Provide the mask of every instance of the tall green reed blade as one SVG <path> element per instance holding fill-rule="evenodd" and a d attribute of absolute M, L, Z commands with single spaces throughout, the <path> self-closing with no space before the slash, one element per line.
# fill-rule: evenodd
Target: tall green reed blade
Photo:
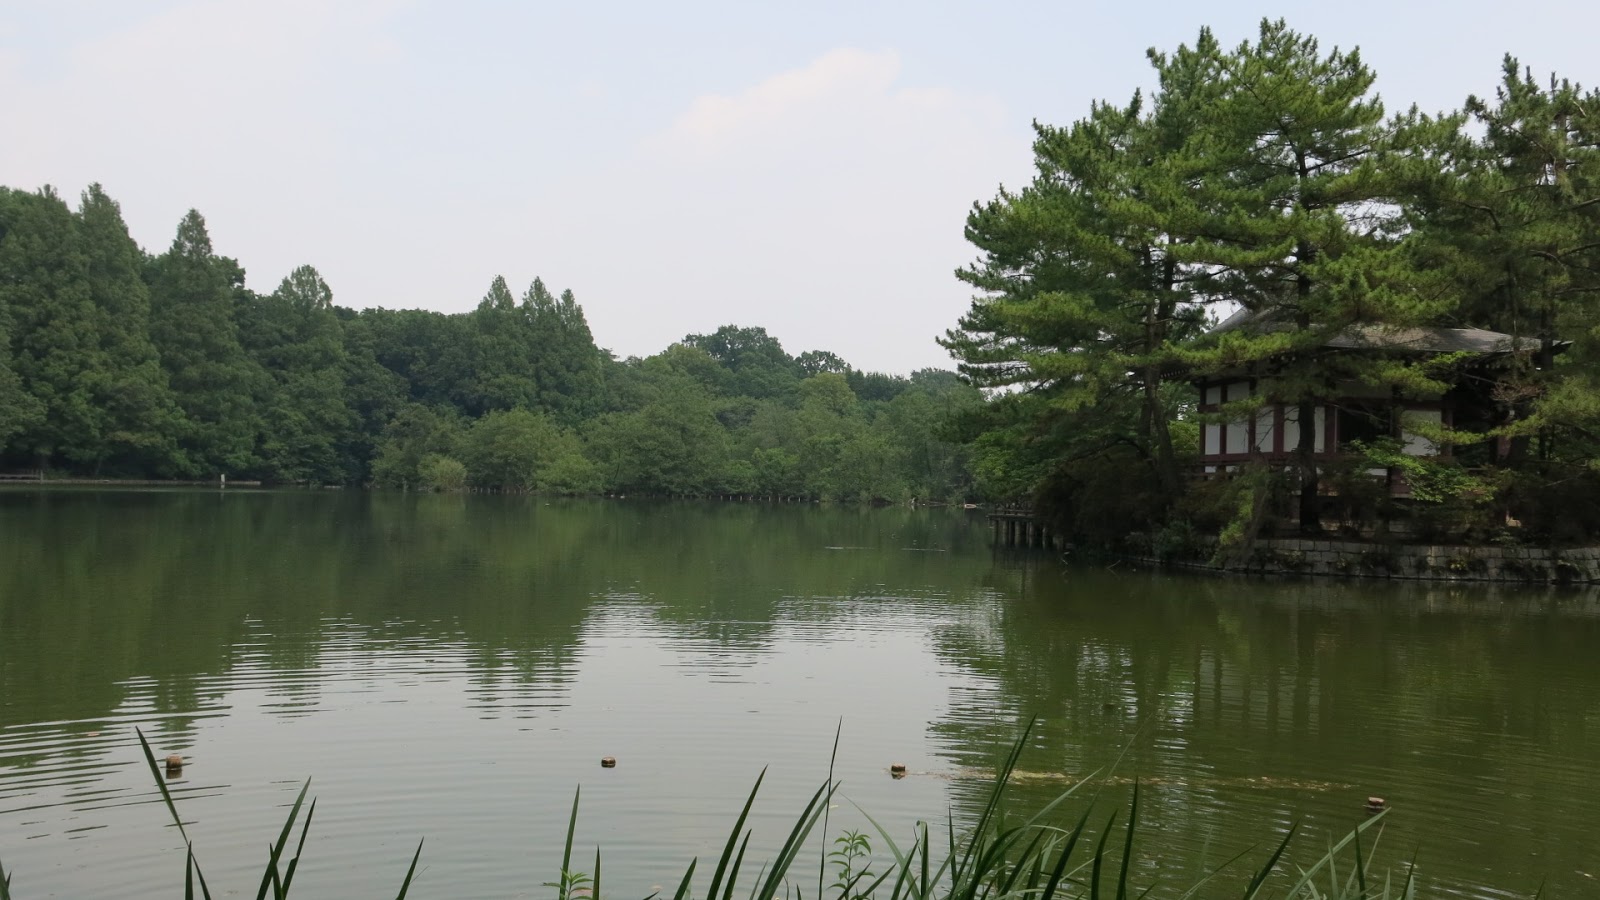
<path fill-rule="evenodd" d="M 11 880 L 11 875 L 5 871 L 3 864 L 0 864 L 0 900 L 11 900 L 10 888 Z"/>
<path fill-rule="evenodd" d="M 785 881 L 788 872 L 810 833 L 821 818 L 826 806 L 833 797 L 835 786 L 831 784 L 824 784 L 815 792 L 797 820 L 788 837 L 782 845 L 765 878 L 751 896 L 751 900 L 774 900 Z"/>
<path fill-rule="evenodd" d="M 1067 871 L 1068 865 L 1075 848 L 1085 829 L 1091 810 L 1086 810 L 1068 836 L 1049 878 L 1039 896 L 1039 900 L 1052 900 Z"/>
<path fill-rule="evenodd" d="M 963 881 L 963 876 L 970 871 L 971 864 L 983 847 L 983 838 L 999 806 L 1006 786 L 1025 746 L 1028 736 L 1038 721 L 1035 716 L 1028 721 L 1000 768 L 994 787 L 976 824 L 973 836 L 969 841 L 964 855 L 952 870 L 953 885 L 960 885 Z M 952 857 L 955 853 L 953 831 L 952 833 Z"/>
<path fill-rule="evenodd" d="M 735 857 L 729 877 L 722 896 L 721 900 L 731 900 L 733 892 L 751 836 L 752 832 L 747 830 Z M 707 900 L 717 900 L 713 896 Z"/>
<path fill-rule="evenodd" d="M 187 834 L 172 797 L 158 766 L 153 752 L 141 729 L 137 728 L 135 730 L 153 780 L 157 786 L 164 803 L 186 845 L 186 900 L 193 900 L 193 881 L 197 877 L 202 895 L 206 900 L 211 900 L 209 889 L 200 866 L 193 853 L 193 843 Z M 192 867 L 193 876 L 189 875 Z"/>
<path fill-rule="evenodd" d="M 1302 871 L 1301 877 L 1284 896 L 1290 898 L 1319 895 L 1312 886 L 1314 878 L 1326 867 L 1332 871 L 1336 866 L 1336 858 L 1355 837 L 1382 820 L 1387 813 L 1385 809 L 1358 825 L 1347 835 L 1333 846 L 1308 869 Z"/>
<path fill-rule="evenodd" d="M 1041 851 L 1024 857 L 1029 863 L 1027 878 L 1023 886 L 1023 890 L 1026 895 L 1031 897 L 1037 895 L 1041 880 L 1044 876 L 1044 867 L 1050 851 L 1054 844 L 1054 838 L 1050 842 L 1045 843 Z M 1044 834 L 1045 830 L 1040 830 L 1040 835 Z"/>
<path fill-rule="evenodd" d="M 409 866 L 398 894 L 396 900 L 405 900 L 415 874 L 423 844 L 425 838 L 420 840 L 417 849 Z"/>
<path fill-rule="evenodd" d="M 314 817 L 316 806 L 316 801 L 314 797 L 302 826 L 294 857 L 290 860 L 283 878 L 282 895 L 286 896 L 289 892 L 292 881 L 303 851 L 311 823 Z"/>
<path fill-rule="evenodd" d="M 1299 827 L 1300 823 L 1295 822 L 1286 833 L 1283 839 L 1268 859 L 1265 865 L 1258 871 L 1249 884 L 1244 895 L 1244 900 L 1254 900 L 1259 894 L 1265 882 L 1286 850 Z"/>
<path fill-rule="evenodd" d="M 739 843 L 739 838 L 758 792 L 764 780 L 767 769 L 763 768 L 755 782 L 731 830 L 722 852 L 719 857 L 707 895 L 708 900 L 718 900 L 718 893 L 730 864 L 734 859 L 735 850 Z M 742 862 L 743 848 L 738 848 L 738 860 Z M 737 875 L 737 863 L 732 874 Z"/>
<path fill-rule="evenodd" d="M 1326 860 L 1328 872 L 1329 886 L 1329 897 L 1337 897 L 1339 892 L 1338 883 L 1338 857 L 1333 851 L 1330 846 Z"/>
<path fill-rule="evenodd" d="M 574 799 L 571 810 L 566 835 L 558 883 L 559 896 L 556 900 L 569 900 L 570 882 L 570 861 L 581 794 L 581 784 L 575 791 Z"/>
<path fill-rule="evenodd" d="M 890 869 L 896 873 L 896 880 L 891 888 L 889 900 L 904 900 L 908 886 L 914 881 L 914 867 L 907 864 L 897 848 L 892 848 L 891 852 L 896 858 L 896 864 Z M 912 854 L 914 859 L 916 848 L 916 838 L 914 837 L 913 849 Z"/>
<path fill-rule="evenodd" d="M 1198 895 L 1203 888 L 1213 880 L 1216 876 L 1253 851 L 1255 847 L 1249 847 L 1240 851 L 1202 876 L 1199 880 L 1192 884 L 1176 900 L 1188 900 Z"/>
<path fill-rule="evenodd" d="M 1001 858 L 999 872 L 1001 876 L 996 885 L 996 893 L 1002 897 L 1010 895 L 1018 879 L 1032 868 L 1037 870 L 1038 849 L 1048 833 L 1041 829 L 1034 829 L 1028 844 L 1019 852 L 1017 864 L 1007 870 L 1004 864 L 1005 860 Z"/>
<path fill-rule="evenodd" d="M 697 858 L 693 858 L 690 863 L 674 895 L 674 900 L 688 900 L 692 877 L 697 864 Z"/>
<path fill-rule="evenodd" d="M 887 869 L 881 873 L 863 890 L 856 895 L 857 897 L 868 898 L 874 898 L 878 895 L 876 893 L 891 872 Z"/>
<path fill-rule="evenodd" d="M 852 801 L 856 807 L 877 831 L 894 857 L 897 878 L 889 900 L 928 900 L 930 887 L 929 846 L 931 840 L 927 823 L 919 821 L 914 827 L 910 852 L 903 852 L 889 833 L 868 813 Z M 920 882 L 918 876 L 920 862 Z M 943 875 L 933 875 L 934 879 Z"/>
<path fill-rule="evenodd" d="M 979 900 L 999 881 L 1003 879 L 1007 866 L 1007 859 L 1012 847 L 1024 833 L 1021 829 L 1012 828 L 998 833 L 983 841 L 977 860 L 970 866 L 959 889 L 959 896 L 975 900 Z"/>
<path fill-rule="evenodd" d="M 840 737 L 842 733 L 842 716 L 836 725 L 836 732 L 828 767 L 827 780 L 831 786 L 834 782 L 835 767 Z M 822 900 L 827 861 L 827 847 L 825 843 L 819 850 L 819 863 L 817 883 L 817 900 Z M 829 831 L 831 809 L 825 809 L 823 819 L 823 830 L 824 842 Z M 715 895 L 714 890 L 711 896 L 714 900 Z"/>
<path fill-rule="evenodd" d="M 1416 885 L 1415 879 L 1417 858 L 1420 846 L 1414 848 L 1412 856 L 1408 864 L 1406 876 L 1401 892 L 1402 900 L 1414 900 Z M 1542 883 L 1538 894 L 1542 894 L 1543 887 Z M 1535 899 L 1539 898 L 1537 893 Z"/>
<path fill-rule="evenodd" d="M 1106 844 L 1117 818 L 1115 811 L 1108 820 L 1107 824 L 1101 834 L 1092 859 L 1091 881 L 1090 900 L 1098 900 L 1100 895 L 1099 890 Z"/>
<path fill-rule="evenodd" d="M 191 843 L 166 784 L 160 773 L 154 754 L 141 730 L 136 727 L 136 732 L 152 776 L 158 788 L 165 805 L 185 842 Z"/>
<path fill-rule="evenodd" d="M 955 813 L 953 808 L 947 808 L 946 831 L 948 850 L 946 858 L 947 866 L 941 867 L 941 874 L 948 871 L 950 883 L 949 896 L 954 897 L 957 891 L 958 875 L 956 867 L 959 861 L 955 831 Z"/>
<path fill-rule="evenodd" d="M 600 849 L 597 845 L 595 853 L 594 872 L 590 895 L 591 900 L 600 900 L 601 896 L 601 856 Z"/>
<path fill-rule="evenodd" d="M 1363 859 L 1362 842 L 1358 836 L 1354 842 L 1355 858 L 1355 871 L 1352 877 L 1355 881 L 1359 897 L 1365 898 L 1367 894 L 1365 863 Z"/>
<path fill-rule="evenodd" d="M 1127 900 L 1127 882 L 1133 851 L 1133 845 L 1136 828 L 1140 786 L 1138 779 L 1135 779 L 1122 861 L 1120 869 L 1116 896 L 1118 900 Z"/>
<path fill-rule="evenodd" d="M 269 846 L 269 860 L 256 896 L 256 900 L 264 900 L 271 889 L 275 900 L 283 900 L 284 895 L 279 867 L 282 854 L 309 789 L 312 780 L 308 778 L 297 796 L 275 843 Z"/>
<path fill-rule="evenodd" d="M 186 847 L 186 859 L 185 894 L 186 900 L 194 900 L 194 879 L 198 878 L 201 894 L 204 900 L 211 900 L 210 893 L 197 859 L 194 855 L 192 843 Z"/>
<path fill-rule="evenodd" d="M 932 883 L 929 872 L 931 848 L 931 836 L 927 825 L 923 822 L 921 843 L 922 847 L 921 868 L 920 872 L 921 878 L 921 890 L 918 897 L 928 898 Z"/>

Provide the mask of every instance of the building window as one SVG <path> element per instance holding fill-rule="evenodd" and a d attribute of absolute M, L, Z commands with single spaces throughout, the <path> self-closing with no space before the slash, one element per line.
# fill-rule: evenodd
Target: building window
<path fill-rule="evenodd" d="M 1351 444 L 1358 441 L 1367 444 L 1393 435 L 1388 410 L 1380 406 L 1356 404 L 1339 406 L 1336 413 L 1336 432 L 1338 447 L 1341 451 L 1349 450 Z"/>

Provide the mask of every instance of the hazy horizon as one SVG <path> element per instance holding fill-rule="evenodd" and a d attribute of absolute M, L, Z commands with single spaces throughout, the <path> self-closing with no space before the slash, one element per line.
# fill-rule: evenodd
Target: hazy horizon
<path fill-rule="evenodd" d="M 557 7 L 425 2 L 65 2 L 0 12 L 0 93 L 14 131 L 0 146 L 2 183 L 30 190 L 51 183 L 69 200 L 94 181 L 120 202 L 135 240 L 154 253 L 165 249 L 187 208 L 205 214 L 218 252 L 241 261 L 255 290 L 269 291 L 298 264 L 316 265 L 343 306 L 468 310 L 500 274 L 520 293 L 535 276 L 577 295 L 600 345 L 622 357 L 655 354 L 675 340 L 730 324 L 765 327 L 792 353 L 829 349 L 860 369 L 902 373 L 952 363 L 934 341 L 968 307 L 969 291 L 951 272 L 974 257 L 961 232 L 970 205 L 1031 177 L 1031 121 L 1065 124 L 1086 114 L 1093 99 L 1121 102 L 1151 83 L 1145 48 L 1171 49 L 1209 24 L 1226 46 L 1251 37 L 1271 4 L 1175 4 L 1083 10 L 1032 4 L 813 4 L 800 11 L 711 2 L 671 8 L 630 2 Z M 1288 24 L 1330 47 L 1360 45 L 1389 108 L 1457 109 L 1469 93 L 1492 94 L 1506 51 L 1538 72 L 1589 82 L 1587 33 L 1600 14 L 1568 2 L 1538 17 L 1490 17 L 1488 3 L 1457 4 L 1449 17 L 1395 3 L 1297 11 Z"/>

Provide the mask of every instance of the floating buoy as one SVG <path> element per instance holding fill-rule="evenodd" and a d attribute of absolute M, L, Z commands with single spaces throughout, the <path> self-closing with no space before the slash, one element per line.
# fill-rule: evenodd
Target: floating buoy
<path fill-rule="evenodd" d="M 907 773 L 907 767 L 902 763 L 892 763 L 889 768 L 890 773 L 892 778 L 899 779 L 904 777 Z"/>
<path fill-rule="evenodd" d="M 171 754 L 166 757 L 165 762 L 166 769 L 170 773 L 176 773 L 181 771 L 185 763 L 184 758 L 178 754 Z"/>
<path fill-rule="evenodd" d="M 612 768 L 616 766 L 616 759 L 610 756 L 606 756 L 601 758 L 601 766 L 607 768 Z"/>

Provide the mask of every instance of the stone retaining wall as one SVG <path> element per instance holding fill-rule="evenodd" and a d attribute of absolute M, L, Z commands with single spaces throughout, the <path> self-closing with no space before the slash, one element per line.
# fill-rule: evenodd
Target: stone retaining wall
<path fill-rule="evenodd" d="M 1262 574 L 1411 579 L 1422 580 L 1545 583 L 1600 583 L 1600 547 L 1549 549 L 1526 547 L 1416 545 L 1388 544 L 1343 540 L 1270 539 L 1257 541 L 1244 563 L 1226 570 Z M 1207 563 L 1168 561 L 1162 564 L 1184 568 L 1223 571 L 1223 567 Z"/>

